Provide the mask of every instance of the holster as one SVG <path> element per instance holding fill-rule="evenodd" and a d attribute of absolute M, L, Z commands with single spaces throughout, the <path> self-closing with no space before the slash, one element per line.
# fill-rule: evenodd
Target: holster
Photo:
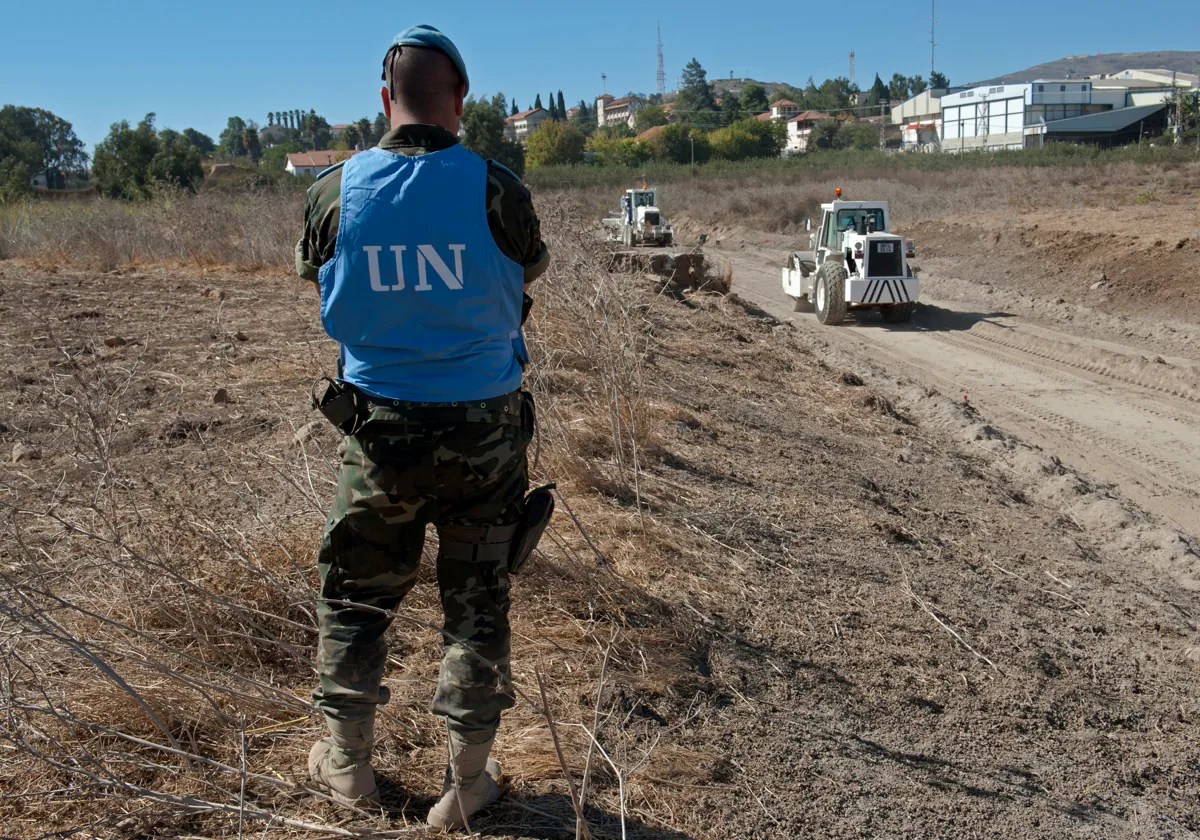
<path fill-rule="evenodd" d="M 329 422 L 346 435 L 351 435 L 356 432 L 361 422 L 361 409 L 358 398 L 358 391 L 347 383 L 326 377 L 315 382 L 310 392 L 313 407 L 321 412 Z M 327 383 L 324 393 L 318 398 L 316 391 L 322 381 Z"/>
<path fill-rule="evenodd" d="M 524 500 L 522 519 L 518 523 L 518 529 L 509 556 L 508 567 L 511 574 L 516 574 L 528 560 L 537 546 L 554 512 L 555 504 L 553 493 L 556 484 L 550 483 L 531 491 Z"/>
<path fill-rule="evenodd" d="M 510 574 L 515 574 L 530 558 L 549 522 L 554 509 L 553 483 L 534 490 L 527 495 L 522 506 L 522 516 L 517 522 L 509 525 L 476 526 L 466 525 L 439 525 L 440 553 L 447 558 L 465 562 L 498 563 L 505 560 Z"/>

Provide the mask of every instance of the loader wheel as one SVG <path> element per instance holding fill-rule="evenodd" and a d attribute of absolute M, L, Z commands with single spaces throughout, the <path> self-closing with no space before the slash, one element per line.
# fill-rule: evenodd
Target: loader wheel
<path fill-rule="evenodd" d="M 911 320 L 915 307 L 914 302 L 905 302 L 897 304 L 883 305 L 880 308 L 882 319 L 885 323 L 904 323 Z"/>
<path fill-rule="evenodd" d="M 825 263 L 818 272 L 814 292 L 814 308 L 818 321 L 824 325 L 838 325 L 844 320 L 847 310 L 847 304 L 845 300 L 845 283 L 847 275 L 845 267 L 837 263 Z"/>

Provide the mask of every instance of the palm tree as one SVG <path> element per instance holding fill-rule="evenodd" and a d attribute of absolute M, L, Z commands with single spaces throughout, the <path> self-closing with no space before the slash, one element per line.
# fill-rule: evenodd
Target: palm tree
<path fill-rule="evenodd" d="M 362 146 L 365 148 L 369 146 L 377 139 L 372 136 L 372 122 L 368 118 L 364 117 L 357 121 L 356 125 L 358 126 Z"/>

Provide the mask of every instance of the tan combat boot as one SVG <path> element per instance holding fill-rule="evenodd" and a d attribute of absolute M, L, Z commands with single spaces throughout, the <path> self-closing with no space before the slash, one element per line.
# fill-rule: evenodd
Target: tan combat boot
<path fill-rule="evenodd" d="M 489 756 L 495 733 L 489 734 L 481 743 L 468 743 L 463 737 L 452 732 L 450 738 L 451 764 L 447 768 L 442 797 L 430 811 L 427 820 L 431 827 L 445 829 L 460 829 L 478 812 L 499 800 L 505 791 L 500 785 L 501 765 Z"/>
<path fill-rule="evenodd" d="M 380 800 L 373 770 L 370 763 L 374 737 L 374 715 L 366 720 L 347 722 L 326 716 L 330 735 L 316 742 L 310 751 L 308 762 L 309 774 L 313 781 L 328 791 L 334 800 L 343 804 L 359 807 L 377 806 Z"/>

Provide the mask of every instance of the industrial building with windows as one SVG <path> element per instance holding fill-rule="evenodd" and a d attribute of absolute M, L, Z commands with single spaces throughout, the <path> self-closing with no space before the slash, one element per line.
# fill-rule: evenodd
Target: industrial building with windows
<path fill-rule="evenodd" d="M 1024 148 L 1035 143 L 1030 138 L 1040 141 L 1042 124 L 1113 109 L 1116 96 L 1108 95 L 1099 98 L 1090 81 L 1062 81 L 1040 80 L 1032 83 L 1003 85 L 973 88 L 945 95 L 941 98 L 943 130 L 942 135 L 942 150 L 953 152 L 980 150 L 992 151 Z M 1124 107 L 1125 94 L 1123 90 L 1119 93 L 1120 107 Z"/>
<path fill-rule="evenodd" d="M 960 89 L 926 91 L 892 108 L 892 122 L 901 126 L 902 148 L 907 151 L 936 151 L 951 152 L 1017 150 L 1052 142 L 1084 142 L 1108 145 L 1162 132 L 1166 127 L 1166 113 L 1175 91 L 1168 73 L 1165 84 L 1159 81 L 1165 71 L 1127 71 L 1117 76 L 1067 80 L 1038 79 L 1027 83 L 978 86 Z M 1176 79 L 1175 87 L 1190 87 L 1191 78 Z"/>

